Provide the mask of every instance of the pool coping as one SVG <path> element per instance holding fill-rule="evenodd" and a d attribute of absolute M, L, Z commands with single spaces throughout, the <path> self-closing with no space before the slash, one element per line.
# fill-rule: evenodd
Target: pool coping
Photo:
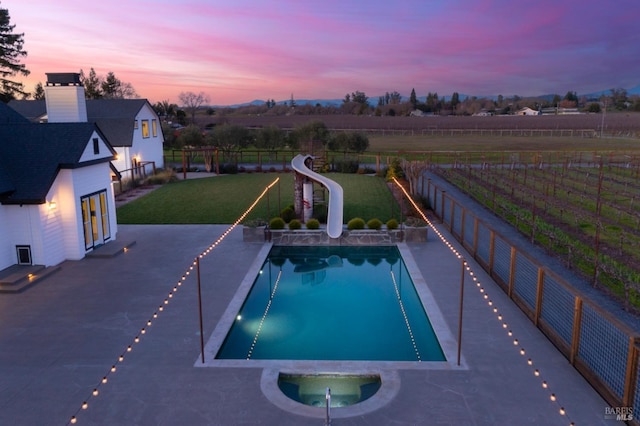
<path fill-rule="evenodd" d="M 237 290 L 204 346 L 204 363 L 200 356 L 194 365 L 198 367 L 268 368 L 281 368 L 313 372 L 319 369 L 333 371 L 338 367 L 346 373 L 359 370 L 363 366 L 380 369 L 418 370 L 431 369 L 436 370 L 463 369 L 468 369 L 463 354 L 460 358 L 460 365 L 457 365 L 457 342 L 450 330 L 409 248 L 406 243 L 396 243 L 397 247 L 428 317 L 445 357 L 445 361 L 370 361 L 275 360 L 217 359 L 215 358 L 236 318 L 265 260 L 274 244 L 268 241 L 263 246 L 249 268 Z"/>

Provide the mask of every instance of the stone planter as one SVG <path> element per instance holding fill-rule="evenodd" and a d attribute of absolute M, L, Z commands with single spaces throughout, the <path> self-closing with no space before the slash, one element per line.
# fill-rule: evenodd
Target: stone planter
<path fill-rule="evenodd" d="M 427 240 L 428 227 L 424 226 L 418 227 L 407 226 L 405 225 L 402 231 L 404 232 L 404 241 L 408 243 L 425 243 Z"/>
<path fill-rule="evenodd" d="M 382 245 L 395 244 L 400 242 L 423 243 L 427 241 L 427 227 L 415 227 L 405 226 L 401 229 L 389 230 L 345 230 L 340 238 L 334 240 L 328 236 L 325 229 L 313 230 L 302 229 L 293 231 L 288 229 L 276 230 L 271 229 L 267 230 L 265 226 L 253 227 L 243 226 L 243 242 L 261 242 L 269 241 L 277 245 L 305 245 L 309 246 L 320 245 Z"/>
<path fill-rule="evenodd" d="M 266 238 L 265 234 L 266 226 L 257 226 L 255 227 L 243 226 L 243 242 L 265 242 Z"/>

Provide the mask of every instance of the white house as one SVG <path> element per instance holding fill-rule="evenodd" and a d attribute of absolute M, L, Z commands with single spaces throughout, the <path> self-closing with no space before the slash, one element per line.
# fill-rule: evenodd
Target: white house
<path fill-rule="evenodd" d="M 528 107 L 524 107 L 516 112 L 515 115 L 524 116 L 535 116 L 540 115 L 540 112 L 532 109 Z"/>
<path fill-rule="evenodd" d="M 86 100 L 86 117 L 72 117 L 71 120 L 82 119 L 96 124 L 107 138 L 117 153 L 117 157 L 112 163 L 116 170 L 124 174 L 125 178 L 129 176 L 130 170 L 145 164 L 149 173 L 152 164 L 157 168 L 164 168 L 163 144 L 164 140 L 159 118 L 148 101 L 144 99 L 100 99 L 96 100 Z M 8 105 L 25 117 L 34 122 L 54 122 L 59 120 L 56 116 L 52 116 L 49 105 L 58 94 L 58 89 L 63 90 L 64 86 L 57 86 L 61 83 L 49 82 L 49 90 L 45 90 L 45 100 L 12 100 Z"/>
<path fill-rule="evenodd" d="M 0 102 L 0 270 L 19 264 L 53 266 L 65 260 L 78 260 L 95 248 L 116 238 L 117 228 L 115 204 L 111 178 L 111 163 L 117 155 L 103 131 L 94 123 L 86 123 L 86 108 L 83 89 L 78 74 L 48 74 L 46 89 L 49 121 L 45 123 L 33 123 Z"/>

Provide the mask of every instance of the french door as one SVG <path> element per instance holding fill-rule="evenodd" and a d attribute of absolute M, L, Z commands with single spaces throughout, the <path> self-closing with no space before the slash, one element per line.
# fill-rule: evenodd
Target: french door
<path fill-rule="evenodd" d="M 106 190 L 81 197 L 82 214 L 84 235 L 85 249 L 90 250 L 103 244 L 110 239 L 110 231 L 108 207 Z"/>

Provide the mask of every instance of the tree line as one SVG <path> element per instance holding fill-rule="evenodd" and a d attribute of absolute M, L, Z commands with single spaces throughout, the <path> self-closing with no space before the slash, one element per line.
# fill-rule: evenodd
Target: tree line
<path fill-rule="evenodd" d="M 510 115 L 525 107 L 539 111 L 550 108 L 572 108 L 587 112 L 616 111 L 640 111 L 640 95 L 629 95 L 625 89 L 613 88 L 597 97 L 580 96 L 574 91 L 568 91 L 564 96 L 557 94 L 552 96 L 538 97 L 505 96 L 499 95 L 494 98 L 462 95 L 458 92 L 454 92 L 449 96 L 443 96 L 435 92 L 429 92 L 424 96 L 418 97 L 413 87 L 408 98 L 397 91 L 388 91 L 374 101 L 365 92 L 355 91 L 346 94 L 339 105 L 303 104 L 296 102 L 292 95 L 291 101 L 279 103 L 270 98 L 261 105 L 253 105 L 227 109 L 240 114 L 296 115 L 320 115 L 341 114 L 387 116 L 407 116 L 418 111 L 424 114 L 445 115 L 472 115 L 481 113 Z"/>
<path fill-rule="evenodd" d="M 339 152 L 364 152 L 369 146 L 369 140 L 367 135 L 361 132 L 349 132 L 333 134 L 321 120 L 314 120 L 300 125 L 289 131 L 282 129 L 275 125 L 270 125 L 256 129 L 234 124 L 220 124 L 204 130 L 193 123 L 181 129 L 174 129 L 167 123 L 162 124 L 166 147 L 174 149 L 214 147 L 221 151 L 227 159 L 233 158 L 233 155 L 244 149 L 251 148 L 273 152 L 286 149 L 297 150 L 306 143 L 317 143 L 329 150 Z"/>

